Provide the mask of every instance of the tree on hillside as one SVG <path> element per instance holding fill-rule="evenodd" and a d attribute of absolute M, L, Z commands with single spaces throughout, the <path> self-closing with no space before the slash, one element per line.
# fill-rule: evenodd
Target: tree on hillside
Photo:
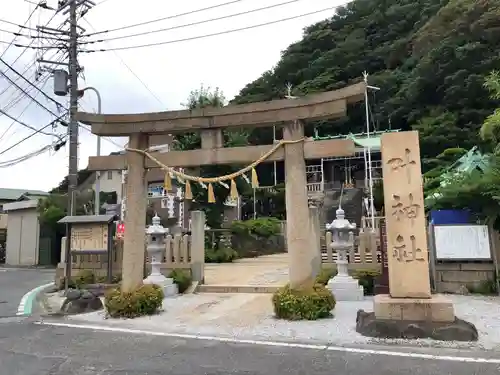
<path fill-rule="evenodd" d="M 208 191 L 198 184 L 192 182 L 193 200 L 191 203 L 191 209 L 196 210 L 203 210 L 206 215 L 207 225 L 212 228 L 220 228 L 223 221 L 224 203 L 229 194 L 229 190 L 219 184 L 213 184 L 216 203 L 208 203 Z M 210 107 L 223 107 L 227 103 L 222 91 L 217 88 L 212 90 L 201 85 L 200 89 L 192 91 L 183 105 L 188 109 L 192 110 Z M 174 149 L 179 150 L 191 150 L 201 148 L 201 139 L 199 133 L 184 133 L 186 134 L 177 135 L 174 141 Z M 248 136 L 245 130 L 240 129 L 232 131 L 224 131 L 224 147 L 233 147 L 246 145 Z M 201 177 L 214 177 L 231 173 L 239 169 L 235 166 L 221 165 L 200 167 L 198 172 Z M 243 192 L 247 187 L 245 183 L 237 179 L 236 181 L 239 191 Z"/>
<path fill-rule="evenodd" d="M 431 209 L 448 209 L 453 208 L 467 210 L 473 213 L 479 218 L 493 223 L 496 229 L 500 229 L 500 155 L 498 155 L 500 138 L 500 109 L 496 109 L 485 121 L 480 132 L 481 138 L 489 142 L 491 146 L 496 152 L 489 159 L 488 169 L 484 171 L 474 170 L 470 173 L 457 175 L 448 184 L 437 189 L 440 179 L 436 176 L 426 183 L 427 190 L 435 189 L 440 194 L 439 198 L 432 201 L 429 207 Z M 491 92 L 492 99 L 500 100 L 500 77 L 497 72 L 493 72 L 486 80 L 485 85 Z M 437 165 L 433 170 L 437 170 L 441 167 Z M 435 186 L 430 186 L 433 181 Z"/>
<path fill-rule="evenodd" d="M 389 128 L 406 130 L 417 129 L 421 134 L 422 157 L 428 159 L 434 158 L 446 149 L 457 148 L 469 149 L 480 141 L 478 132 L 484 120 L 497 107 L 482 83 L 491 70 L 500 70 L 500 56 L 497 51 L 500 40 L 499 24 L 500 14 L 500 2 L 493 0 L 355 0 L 339 9 L 333 17 L 305 28 L 302 39 L 288 47 L 275 67 L 241 90 L 233 103 L 241 103 L 282 98 L 284 85 L 290 81 L 298 95 L 337 89 L 360 80 L 364 69 L 370 73 L 370 84 L 382 88 L 370 99 L 375 123 L 380 130 Z M 363 103 L 348 107 L 348 117 L 334 121 L 326 121 L 316 124 L 323 135 L 334 135 L 361 132 L 364 126 L 364 112 Z M 262 129 L 256 129 L 249 138 L 268 143 L 273 139 Z"/>
<path fill-rule="evenodd" d="M 489 142 L 493 145 L 496 154 L 500 152 L 499 142 L 500 144 L 500 108 L 497 108 L 492 114 L 488 116 L 481 128 L 480 134 L 482 139 Z M 485 86 L 490 90 L 492 99 L 499 100 L 500 102 L 500 72 L 495 71 L 490 74 L 485 83 Z"/>

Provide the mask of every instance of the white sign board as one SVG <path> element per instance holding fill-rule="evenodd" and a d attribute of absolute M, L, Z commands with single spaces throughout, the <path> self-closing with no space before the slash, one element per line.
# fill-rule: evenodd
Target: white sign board
<path fill-rule="evenodd" d="M 453 260 L 466 259 L 491 260 L 490 242 L 488 232 L 488 227 L 485 225 L 443 225 L 434 227 L 434 233 L 436 253 L 436 259 L 446 259 Z"/>

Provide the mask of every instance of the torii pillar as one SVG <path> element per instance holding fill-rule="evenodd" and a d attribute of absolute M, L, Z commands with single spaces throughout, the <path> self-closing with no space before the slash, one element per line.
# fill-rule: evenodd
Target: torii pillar
<path fill-rule="evenodd" d="M 285 166 L 285 181 L 286 224 L 287 246 L 289 257 L 289 278 L 291 288 L 295 289 L 314 285 L 314 271 L 316 262 L 319 255 L 312 244 L 311 238 L 313 238 L 310 224 L 307 189 L 306 168 L 304 153 L 304 141 L 291 144 L 284 144 Z M 291 141 L 299 140 L 304 138 L 304 124 L 300 121 L 295 121 L 285 125 L 283 134 L 284 140 Z"/>
<path fill-rule="evenodd" d="M 122 270 L 122 281 L 121 288 L 122 292 L 129 292 L 134 290 L 141 285 L 144 277 L 145 243 L 146 212 L 147 202 L 146 172 L 144 156 L 136 152 L 126 151 L 128 170 L 126 186 L 126 199 L 127 207 L 125 219 L 124 244 Z M 148 135 L 140 133 L 130 134 L 129 141 L 129 147 L 142 150 L 147 149 L 149 139 Z"/>

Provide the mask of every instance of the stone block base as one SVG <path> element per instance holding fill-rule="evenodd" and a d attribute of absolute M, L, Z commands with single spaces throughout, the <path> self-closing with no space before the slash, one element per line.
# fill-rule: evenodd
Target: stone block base
<path fill-rule="evenodd" d="M 473 324 L 457 318 L 452 322 L 413 321 L 397 320 L 386 320 L 376 318 L 373 312 L 368 313 L 360 309 L 357 314 L 356 323 L 356 331 L 364 336 L 388 339 L 415 339 L 428 338 L 445 341 L 478 341 L 478 332 L 476 328 Z"/>
<path fill-rule="evenodd" d="M 444 322 L 451 322 L 455 321 L 454 309 L 452 302 L 448 299 L 441 295 L 434 295 L 429 299 L 397 298 L 392 298 L 388 295 L 381 294 L 374 297 L 374 314 L 377 319 L 388 320 L 421 321 Z"/>
<path fill-rule="evenodd" d="M 178 288 L 177 284 L 173 283 L 173 279 L 172 278 L 168 278 L 156 276 L 152 277 L 151 274 L 148 278 L 144 279 L 143 283 L 146 284 L 153 284 L 157 285 L 163 289 L 164 295 L 166 298 L 171 297 L 178 295 Z"/>
<path fill-rule="evenodd" d="M 406 339 L 429 338 L 446 341 L 477 341 L 478 335 L 476 327 L 472 324 L 455 317 L 452 302 L 441 295 L 433 295 L 431 299 L 392 298 L 388 295 L 376 295 L 374 299 L 374 312 L 368 313 L 362 310 L 358 310 L 356 321 L 356 331 L 364 336 L 383 338 L 402 338 Z"/>
<path fill-rule="evenodd" d="M 358 280 L 354 279 L 351 277 L 337 277 L 337 276 L 329 280 L 327 287 L 332 293 L 337 301 L 360 301 L 364 299 L 364 291 L 363 287 L 359 285 Z"/>

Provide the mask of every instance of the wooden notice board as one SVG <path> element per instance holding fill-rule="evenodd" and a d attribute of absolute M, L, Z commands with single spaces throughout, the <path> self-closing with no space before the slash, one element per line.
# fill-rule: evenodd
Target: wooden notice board
<path fill-rule="evenodd" d="M 77 252 L 94 251 L 108 252 L 108 225 L 103 223 L 86 223 L 84 224 L 73 224 L 71 232 L 71 251 Z"/>

